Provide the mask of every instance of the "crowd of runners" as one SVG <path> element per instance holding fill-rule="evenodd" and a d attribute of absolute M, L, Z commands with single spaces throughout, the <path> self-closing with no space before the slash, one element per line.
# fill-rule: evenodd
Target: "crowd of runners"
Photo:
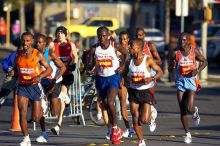
<path fill-rule="evenodd" d="M 159 55 L 155 43 L 148 41 L 144 41 L 145 33 L 143 28 L 137 28 L 135 32 L 135 36 L 129 36 L 129 33 L 125 31 L 120 32 L 118 43 L 115 38 L 115 33 L 106 27 L 102 26 L 97 29 L 97 35 L 98 41 L 88 49 L 87 54 L 86 70 L 94 72 L 96 75 L 95 83 L 99 98 L 97 109 L 98 113 L 97 118 L 104 120 L 107 128 L 106 139 L 111 140 L 113 144 L 120 144 L 122 137 L 131 137 L 136 134 L 138 141 L 137 146 L 146 146 L 142 131 L 142 126 L 147 123 L 150 131 L 154 132 L 156 128 L 157 109 L 153 106 L 158 103 L 153 91 L 156 86 L 157 80 L 161 77 L 163 73 L 160 67 L 162 62 Z M 31 142 L 29 137 L 30 133 L 28 129 L 27 123 L 28 104 L 31 104 L 31 120 L 40 123 L 41 129 L 40 136 L 36 138 L 36 142 L 43 143 L 48 142 L 48 136 L 45 126 L 45 112 L 47 108 L 46 100 L 50 102 L 50 111 L 53 116 L 58 116 L 57 124 L 51 128 L 52 134 L 59 135 L 63 119 L 63 115 L 66 105 L 70 103 L 70 98 L 68 94 L 68 89 L 73 83 L 74 79 L 73 72 L 77 67 L 79 51 L 76 46 L 69 38 L 68 30 L 65 27 L 61 26 L 56 29 L 54 41 L 42 34 L 32 34 L 29 32 L 24 32 L 14 43 L 18 49 L 2 61 L 2 65 L 3 69 L 7 74 L 0 92 L 0 104 L 3 104 L 5 99 L 12 90 L 18 97 L 18 104 L 20 115 L 20 125 L 24 137 L 19 146 L 31 146 Z M 191 113 L 195 126 L 199 125 L 200 119 L 197 106 L 195 106 L 195 94 L 201 87 L 197 78 L 197 74 L 201 72 L 207 65 L 207 61 L 198 49 L 189 44 L 189 35 L 186 33 L 181 33 L 178 39 L 178 47 L 169 51 L 169 65 L 168 69 L 170 72 L 175 70 L 177 97 L 180 109 L 181 121 L 186 134 L 184 138 L 184 143 L 192 143 L 192 138 L 189 129 L 188 119 L 187 115 Z M 122 117 L 126 128 L 124 131 L 118 126 L 116 112 L 115 99 L 117 95 L 120 101 Z M 127 103 L 128 98 L 132 118 L 130 122 L 128 118 Z M 201 63 L 197 67 L 196 59 Z"/>

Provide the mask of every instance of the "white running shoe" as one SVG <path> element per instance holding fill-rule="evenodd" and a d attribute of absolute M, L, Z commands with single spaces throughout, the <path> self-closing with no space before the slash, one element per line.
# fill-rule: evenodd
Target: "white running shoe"
<path fill-rule="evenodd" d="M 97 113 L 97 119 L 98 121 L 102 119 L 102 113 Z"/>
<path fill-rule="evenodd" d="M 157 110 L 153 107 L 155 106 L 151 105 L 151 121 L 149 125 L 150 132 L 154 132 L 156 128 L 156 121 L 155 123 L 157 116 Z"/>
<path fill-rule="evenodd" d="M 55 127 L 51 128 L 52 133 L 56 135 L 59 135 L 60 133 L 60 128 L 57 124 Z"/>
<path fill-rule="evenodd" d="M 107 135 L 106 134 L 106 139 L 110 140 L 110 137 L 112 132 L 112 128 L 108 128 Z"/>
<path fill-rule="evenodd" d="M 123 137 L 127 137 L 125 138 L 129 137 L 129 129 L 126 129 L 123 134 Z"/>
<path fill-rule="evenodd" d="M 20 146 L 31 146 L 31 142 L 29 136 L 24 136 L 24 138 L 22 142 L 21 141 Z"/>
<path fill-rule="evenodd" d="M 139 143 L 138 141 L 137 146 L 146 146 L 146 144 L 144 140 L 139 140 Z"/>
<path fill-rule="evenodd" d="M 132 136 L 136 133 L 135 132 L 133 128 L 130 128 L 126 129 L 123 133 L 123 137 L 127 137 L 125 138 L 130 137 L 134 137 Z"/>
<path fill-rule="evenodd" d="M 198 107 L 195 106 L 195 113 L 193 115 L 193 122 L 195 126 L 198 126 L 200 122 L 200 115 L 199 117 Z"/>
<path fill-rule="evenodd" d="M 187 143 L 191 143 L 192 142 L 192 138 L 190 132 L 186 133 L 186 136 L 184 138 L 184 142 Z"/>
<path fill-rule="evenodd" d="M 36 138 L 36 141 L 39 143 L 47 143 L 48 139 L 48 134 L 45 132 L 41 132 L 41 135 L 40 136 Z"/>

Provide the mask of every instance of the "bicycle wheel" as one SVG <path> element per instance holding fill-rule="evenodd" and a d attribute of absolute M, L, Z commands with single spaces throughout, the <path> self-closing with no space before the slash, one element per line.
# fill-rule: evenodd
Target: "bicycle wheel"
<path fill-rule="evenodd" d="M 89 107 L 89 112 L 91 120 L 95 123 L 94 124 L 101 126 L 104 126 L 105 124 L 104 120 L 103 119 L 103 118 L 100 120 L 97 119 L 97 107 L 96 109 L 97 104 L 97 100 L 98 98 L 96 93 L 92 99 L 91 103 Z"/>

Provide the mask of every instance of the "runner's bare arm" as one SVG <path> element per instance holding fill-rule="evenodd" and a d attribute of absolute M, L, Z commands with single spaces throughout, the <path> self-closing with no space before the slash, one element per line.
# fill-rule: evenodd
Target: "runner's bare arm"
<path fill-rule="evenodd" d="M 125 67 L 126 60 L 128 53 L 126 51 L 127 48 L 123 48 L 120 44 L 116 43 L 115 44 L 115 49 L 116 53 L 117 51 L 121 53 L 120 58 L 121 59 L 120 66 L 117 70 L 117 72 L 121 73 L 121 71 L 122 73 Z"/>
<path fill-rule="evenodd" d="M 155 81 L 162 76 L 163 73 L 160 67 L 152 58 L 148 57 L 146 61 L 147 63 L 146 62 L 147 66 L 147 69 L 150 71 L 151 68 L 155 70 L 156 71 L 156 75 L 150 80 L 154 79 Z"/>
<path fill-rule="evenodd" d="M 192 72 L 192 76 L 194 76 L 201 72 L 208 64 L 207 60 L 205 58 L 198 49 L 195 49 L 195 53 L 196 61 L 197 59 L 200 63 L 201 61 L 201 63 L 197 70 L 195 70 Z"/>
<path fill-rule="evenodd" d="M 88 69 L 91 70 L 94 68 L 95 64 L 95 57 L 94 59 L 95 51 L 95 46 L 93 45 L 90 49 L 89 56 L 89 60 Z"/>
<path fill-rule="evenodd" d="M 78 58 L 77 49 L 74 43 L 71 42 L 72 54 L 74 61 L 75 64 L 79 63 L 78 62 Z"/>
<path fill-rule="evenodd" d="M 54 78 L 57 80 L 58 79 L 62 76 L 66 69 L 65 65 L 62 63 L 62 62 L 57 56 L 51 48 L 49 51 L 49 56 L 54 63 L 59 69 L 59 70 L 56 74 Z"/>
<path fill-rule="evenodd" d="M 50 42 L 48 46 L 48 48 L 54 51 L 55 51 L 55 49 L 54 42 Z"/>
<path fill-rule="evenodd" d="M 176 56 L 175 50 L 171 50 L 171 52 L 170 50 L 168 55 L 169 57 L 168 61 L 169 59 L 168 71 L 171 72 L 175 69 L 176 65 L 176 64 L 175 60 Z"/>
<path fill-rule="evenodd" d="M 38 51 L 37 58 L 38 56 L 38 61 L 41 62 L 41 63 L 44 67 L 46 70 L 39 75 L 38 77 L 41 79 L 45 77 L 50 75 L 52 72 L 52 68 L 51 67 L 46 60 L 43 54 L 39 52 Z"/>
<path fill-rule="evenodd" d="M 127 78 L 127 75 L 129 71 L 129 68 L 130 60 L 127 60 L 125 64 L 124 70 L 123 70 L 121 74 L 123 78 Z"/>
<path fill-rule="evenodd" d="M 149 46 L 151 50 L 152 55 L 155 62 L 159 65 L 163 64 L 162 63 L 161 59 L 158 52 L 155 44 L 151 42 L 149 45 Z"/>

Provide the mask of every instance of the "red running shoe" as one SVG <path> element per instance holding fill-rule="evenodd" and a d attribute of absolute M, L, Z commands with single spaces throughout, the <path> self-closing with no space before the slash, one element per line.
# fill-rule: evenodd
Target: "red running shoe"
<path fill-rule="evenodd" d="M 123 135 L 123 131 L 119 128 L 118 129 L 114 128 L 112 128 L 112 132 L 111 137 L 112 144 L 120 144 L 121 141 L 119 140 L 121 139 Z"/>

